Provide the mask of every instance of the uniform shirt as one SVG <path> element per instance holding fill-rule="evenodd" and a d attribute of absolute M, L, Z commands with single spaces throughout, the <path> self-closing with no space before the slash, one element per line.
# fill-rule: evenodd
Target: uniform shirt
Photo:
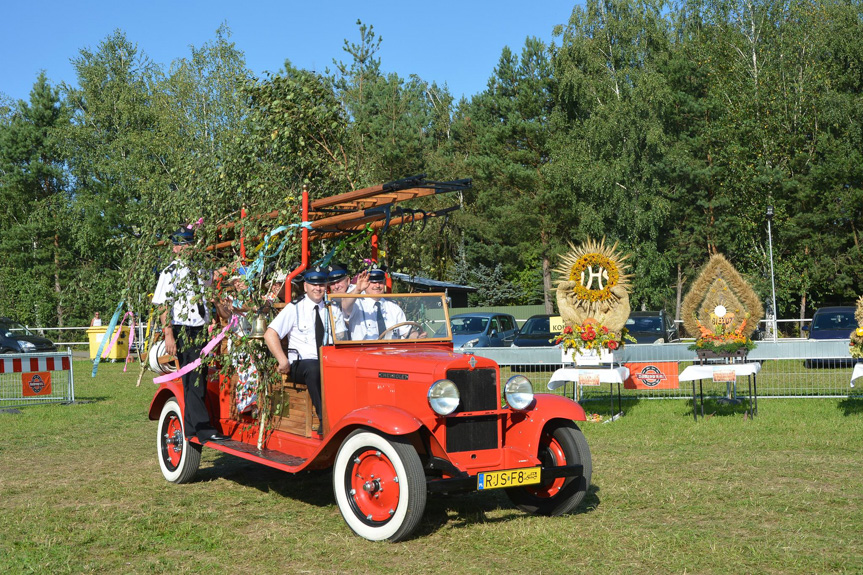
<path fill-rule="evenodd" d="M 353 310 L 353 306 L 352 306 L 346 310 L 343 308 L 344 302 L 338 299 L 332 299 L 332 305 L 338 308 L 342 313 L 345 321 L 349 321 Z M 353 293 L 356 289 L 356 284 L 350 284 L 344 294 L 337 294 L 340 295 L 344 295 Z"/>
<path fill-rule="evenodd" d="M 190 326 L 194 327 L 207 325 L 210 320 L 209 308 L 203 294 L 203 288 L 212 284 L 211 276 L 202 270 L 197 278 L 188 277 L 192 272 L 188 266 L 180 260 L 175 260 L 162 271 L 151 303 L 158 305 L 170 302 L 172 309 L 172 324 Z"/>
<path fill-rule="evenodd" d="M 406 317 L 402 309 L 395 302 L 382 298 L 376 301 L 375 298 L 359 298 L 355 300 L 350 320 L 351 334 L 351 340 L 370 340 L 379 339 L 379 334 L 375 304 L 380 303 L 384 321 L 387 328 L 406 321 Z M 406 337 L 411 326 L 404 326 L 391 332 L 392 336 L 400 338 Z"/>
<path fill-rule="evenodd" d="M 280 339 L 289 336 L 288 346 L 299 353 L 299 359 L 318 359 L 318 353 L 315 332 L 315 325 L 316 309 L 320 310 L 320 315 L 325 330 L 324 341 L 325 345 L 332 343 L 333 339 L 330 333 L 330 323 L 323 299 L 319 304 L 315 304 L 308 296 L 304 296 L 300 301 L 286 305 L 268 327 L 276 332 Z M 339 309 L 333 306 L 332 311 L 337 333 L 346 331 L 343 315 Z"/>

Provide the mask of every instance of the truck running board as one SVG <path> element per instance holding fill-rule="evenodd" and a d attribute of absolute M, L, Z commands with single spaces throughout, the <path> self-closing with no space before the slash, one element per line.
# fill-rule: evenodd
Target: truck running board
<path fill-rule="evenodd" d="M 301 470 L 306 463 L 306 459 L 301 457 L 283 453 L 278 451 L 267 449 L 257 449 L 257 447 L 244 442 L 232 440 L 219 442 L 209 441 L 205 445 L 216 450 L 288 472 L 295 473 Z"/>

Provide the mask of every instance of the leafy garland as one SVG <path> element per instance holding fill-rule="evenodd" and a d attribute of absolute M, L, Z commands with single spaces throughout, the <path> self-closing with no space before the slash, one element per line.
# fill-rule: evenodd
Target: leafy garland
<path fill-rule="evenodd" d="M 606 256 L 599 253 L 588 253 L 577 260 L 570 270 L 569 279 L 575 283 L 573 290 L 578 299 L 594 302 L 610 300 L 613 296 L 611 289 L 618 283 L 620 275 L 618 267 L 613 260 Z M 583 286 L 581 282 L 583 272 L 589 267 L 600 267 L 606 270 L 608 274 L 608 279 L 604 289 L 598 290 L 590 290 Z"/>

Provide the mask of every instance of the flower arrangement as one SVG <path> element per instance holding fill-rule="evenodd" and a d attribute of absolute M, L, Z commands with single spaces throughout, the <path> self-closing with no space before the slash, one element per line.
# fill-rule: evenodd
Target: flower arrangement
<path fill-rule="evenodd" d="M 687 348 L 696 351 L 709 351 L 719 354 L 730 354 L 743 350 L 750 351 L 757 346 L 747 335 L 745 331 L 748 315 L 735 330 L 727 331 L 727 327 L 733 319 L 734 314 L 728 313 L 723 306 L 718 306 L 711 315 L 714 325 L 713 329 L 708 328 L 696 319 L 700 334 L 695 343 Z"/>
<path fill-rule="evenodd" d="M 859 359 L 863 359 L 863 327 L 859 327 L 850 334 L 850 353 L 853 358 Z"/>
<path fill-rule="evenodd" d="M 608 327 L 598 324 L 595 320 L 589 319 L 580 325 L 566 326 L 561 334 L 549 341 L 557 345 L 562 345 L 564 350 L 574 349 L 579 351 L 592 350 L 600 351 L 604 349 L 614 351 L 623 347 L 626 341 L 635 342 L 634 338 L 628 335 L 628 331 L 625 327 L 619 333 L 611 331 Z"/>

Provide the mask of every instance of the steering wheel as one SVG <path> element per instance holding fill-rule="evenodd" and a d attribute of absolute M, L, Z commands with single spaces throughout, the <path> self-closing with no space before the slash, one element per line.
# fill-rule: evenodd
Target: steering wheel
<path fill-rule="evenodd" d="M 408 333 L 408 337 L 412 331 L 415 327 L 419 333 L 422 331 L 421 325 L 417 322 L 413 321 L 405 321 L 393 325 L 385 330 L 379 334 L 378 339 L 385 339 L 385 336 L 400 327 L 408 325 L 412 326 L 412 328 Z"/>

